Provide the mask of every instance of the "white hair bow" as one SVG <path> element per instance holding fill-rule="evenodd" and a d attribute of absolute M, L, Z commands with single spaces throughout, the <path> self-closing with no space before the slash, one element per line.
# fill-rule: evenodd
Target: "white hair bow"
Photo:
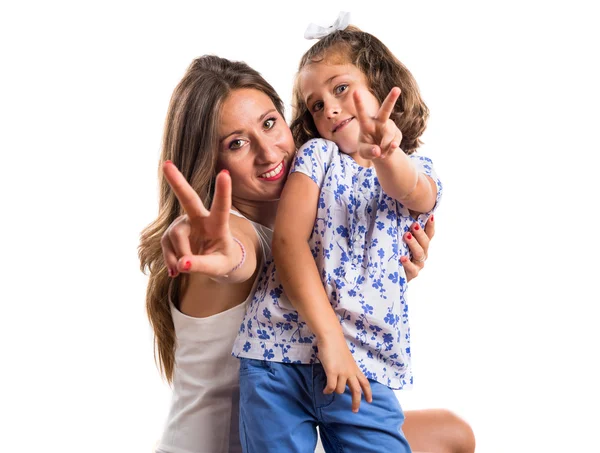
<path fill-rule="evenodd" d="M 334 24 L 328 27 L 323 27 L 313 23 L 309 24 L 304 34 L 304 39 L 319 39 L 324 37 L 338 30 L 344 30 L 348 26 L 350 19 L 350 12 L 340 12 L 338 17 Z"/>

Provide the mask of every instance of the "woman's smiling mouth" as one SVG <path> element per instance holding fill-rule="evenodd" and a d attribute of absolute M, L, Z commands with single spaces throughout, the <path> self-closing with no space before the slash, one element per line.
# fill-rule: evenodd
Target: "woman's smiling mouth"
<path fill-rule="evenodd" d="M 278 179 L 282 176 L 284 175 L 284 161 L 282 161 L 274 168 L 260 175 L 259 174 L 259 178 L 269 181 L 273 181 Z"/>

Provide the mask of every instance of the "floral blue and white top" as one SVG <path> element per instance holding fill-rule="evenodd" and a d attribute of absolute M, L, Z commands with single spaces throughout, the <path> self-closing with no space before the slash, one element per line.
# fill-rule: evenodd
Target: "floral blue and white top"
<path fill-rule="evenodd" d="M 412 385 L 410 358 L 410 332 L 405 294 L 407 286 L 406 276 L 400 261 L 402 255 L 409 255 L 409 249 L 401 238 L 415 220 L 403 205 L 383 192 L 373 168 L 360 167 L 351 157 L 340 152 L 335 143 L 322 139 L 314 139 L 305 144 L 297 153 L 291 171 L 305 173 L 320 187 L 317 214 L 309 243 L 329 299 L 340 321 L 348 345 L 357 363 L 367 378 L 375 380 L 393 389 L 398 389 Z M 272 257 L 264 263 L 261 277 L 249 304 L 233 349 L 233 356 L 288 363 L 312 363 L 318 359 L 317 339 L 285 296 Z M 409 157 L 419 170 L 432 178 L 437 184 L 437 207 L 442 191 L 442 186 L 433 169 L 431 159 L 413 154 Z M 416 219 L 423 227 L 430 213 L 425 213 Z"/>

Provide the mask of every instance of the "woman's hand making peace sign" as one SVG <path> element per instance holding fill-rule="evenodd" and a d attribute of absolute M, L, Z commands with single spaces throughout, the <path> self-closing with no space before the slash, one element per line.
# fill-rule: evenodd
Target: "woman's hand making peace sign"
<path fill-rule="evenodd" d="M 173 277 L 180 272 L 198 272 L 214 278 L 225 277 L 242 260 L 243 252 L 231 233 L 229 224 L 231 203 L 231 179 L 227 171 L 222 171 L 217 175 L 215 191 L 210 212 L 206 209 L 197 193 L 189 184 L 173 163 L 168 161 L 163 164 L 164 175 L 186 214 L 179 217 L 170 225 L 161 238 L 161 243 L 165 262 L 169 271 L 169 275 Z"/>

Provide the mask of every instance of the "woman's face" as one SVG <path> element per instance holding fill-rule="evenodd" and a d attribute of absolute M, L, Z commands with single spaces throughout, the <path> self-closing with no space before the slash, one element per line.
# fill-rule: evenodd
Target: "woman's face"
<path fill-rule="evenodd" d="M 270 98 L 261 91 L 254 89 L 239 89 L 232 92 L 223 104 L 218 130 L 219 136 L 219 145 L 218 170 L 227 169 L 232 177 L 232 200 L 261 201 L 273 201 L 279 199 L 289 170 L 289 165 L 295 152 L 295 147 L 291 132 L 284 118 L 279 114 Z"/>

